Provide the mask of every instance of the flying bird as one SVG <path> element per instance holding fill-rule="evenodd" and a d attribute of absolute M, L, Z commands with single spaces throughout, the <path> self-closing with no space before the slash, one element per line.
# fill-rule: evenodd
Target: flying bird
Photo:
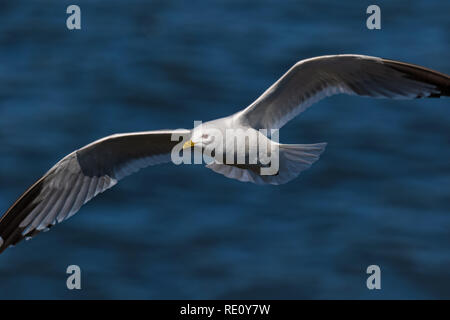
<path fill-rule="evenodd" d="M 117 134 L 100 139 L 69 154 L 61 160 L 27 190 L 7 211 L 0 219 L 0 252 L 24 239 L 28 239 L 75 214 L 81 206 L 100 193 L 114 186 L 119 180 L 144 167 L 171 161 L 171 151 L 180 143 L 172 139 L 174 134 L 182 138 L 182 149 L 199 148 L 206 151 L 213 144 L 218 132 L 224 134 L 227 129 L 242 129 L 258 132 L 258 137 L 271 148 L 278 150 L 278 170 L 273 174 L 263 175 L 261 170 L 265 165 L 260 161 L 238 164 L 233 161 L 224 161 L 225 155 L 236 152 L 239 148 L 230 148 L 226 143 L 221 155 L 211 154 L 217 161 L 210 162 L 207 167 L 229 178 L 260 184 L 283 184 L 293 179 L 318 160 L 325 147 L 326 143 L 288 145 L 279 143 L 260 133 L 259 129 L 279 129 L 314 103 L 328 96 L 339 94 L 345 94 L 381 98 L 401 99 L 434 98 L 450 95 L 450 76 L 445 74 L 416 65 L 369 56 L 347 54 L 316 57 L 300 61 L 293 66 L 258 98 L 246 108 L 230 116 L 204 123 L 190 130 L 167 130 Z M 246 140 L 244 148 L 247 156 L 254 146 Z M 234 160 L 235 154 L 230 157 Z"/>

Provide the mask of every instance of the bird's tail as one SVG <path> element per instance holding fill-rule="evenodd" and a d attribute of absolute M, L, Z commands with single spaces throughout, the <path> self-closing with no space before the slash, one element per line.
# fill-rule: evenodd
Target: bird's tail
<path fill-rule="evenodd" d="M 283 184 L 295 178 L 303 171 L 309 168 L 312 164 L 318 160 L 320 156 L 324 151 L 327 143 L 317 143 L 315 144 L 280 144 L 279 151 L 280 166 L 278 176 L 278 184 Z"/>
<path fill-rule="evenodd" d="M 236 179 L 243 182 L 250 182 L 262 185 L 268 184 L 277 185 L 284 184 L 294 179 L 303 171 L 309 168 L 312 164 L 318 160 L 320 155 L 324 150 L 327 144 L 325 143 L 319 143 L 315 144 L 278 144 L 278 165 L 274 167 L 274 163 L 271 161 L 270 165 L 264 169 L 271 169 L 272 173 L 262 174 L 262 167 L 255 165 L 233 165 L 214 162 L 206 166 L 210 169 L 229 178 Z"/>

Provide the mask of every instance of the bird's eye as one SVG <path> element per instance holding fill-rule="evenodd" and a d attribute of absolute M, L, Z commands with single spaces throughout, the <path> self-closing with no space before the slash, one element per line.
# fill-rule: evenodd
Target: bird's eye
<path fill-rule="evenodd" d="M 207 139 L 209 137 L 208 134 L 202 134 L 201 138 L 202 136 L 202 139 Z"/>

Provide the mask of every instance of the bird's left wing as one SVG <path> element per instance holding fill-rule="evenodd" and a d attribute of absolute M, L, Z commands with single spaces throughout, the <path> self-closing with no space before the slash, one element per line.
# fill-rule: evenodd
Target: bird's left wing
<path fill-rule="evenodd" d="M 277 129 L 296 116 L 314 103 L 326 97 L 340 93 L 378 98 L 407 99 L 426 97 L 450 96 L 450 76 L 427 68 L 411 64 L 369 56 L 347 54 L 345 55 L 334 55 L 317 57 L 300 61 L 296 64 L 249 106 L 237 114 L 240 122 L 255 129 Z"/>
<path fill-rule="evenodd" d="M 66 156 L 54 166 L 16 201 L 0 219 L 0 253 L 10 245 L 14 245 L 22 239 L 31 237 L 70 217 L 78 211 L 80 207 L 98 194 L 112 187 L 122 178 L 144 167 L 170 161 L 170 157 L 172 149 L 190 137 L 190 130 L 165 130 L 112 135 L 94 142 Z"/>

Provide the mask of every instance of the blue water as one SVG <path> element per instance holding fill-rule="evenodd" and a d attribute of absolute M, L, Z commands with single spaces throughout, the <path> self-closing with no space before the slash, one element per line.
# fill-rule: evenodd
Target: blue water
<path fill-rule="evenodd" d="M 450 100 L 389 101 L 336 95 L 319 103 L 281 129 L 280 140 L 286 143 L 330 143 L 320 161 L 294 181 L 282 186 L 258 186 L 227 179 L 201 166 L 175 166 L 170 164 L 148 168 L 126 179 L 82 208 L 76 216 L 49 231 L 4 252 L 0 257 L 0 298 L 122 298 L 126 299 L 197 298 L 450 298 Z M 192 127 L 194 119 L 205 121 L 234 113 L 252 102 L 296 61 L 321 54 L 360 53 L 416 63 L 450 74 L 450 1 L 376 1 L 381 8 L 382 30 L 370 31 L 365 27 L 367 1 L 106 1 L 78 0 L 82 15 L 82 31 L 69 31 L 66 27 L 66 8 L 73 1 L 1 1 L 0 23 L 0 211 L 5 212 L 17 197 L 64 155 L 96 139 L 113 133 L 155 129 Z M 82 269 L 82 291 L 69 291 L 66 287 L 66 268 L 73 263 Z M 372 264 L 380 265 L 382 290 L 366 289 L 366 267 Z"/>

